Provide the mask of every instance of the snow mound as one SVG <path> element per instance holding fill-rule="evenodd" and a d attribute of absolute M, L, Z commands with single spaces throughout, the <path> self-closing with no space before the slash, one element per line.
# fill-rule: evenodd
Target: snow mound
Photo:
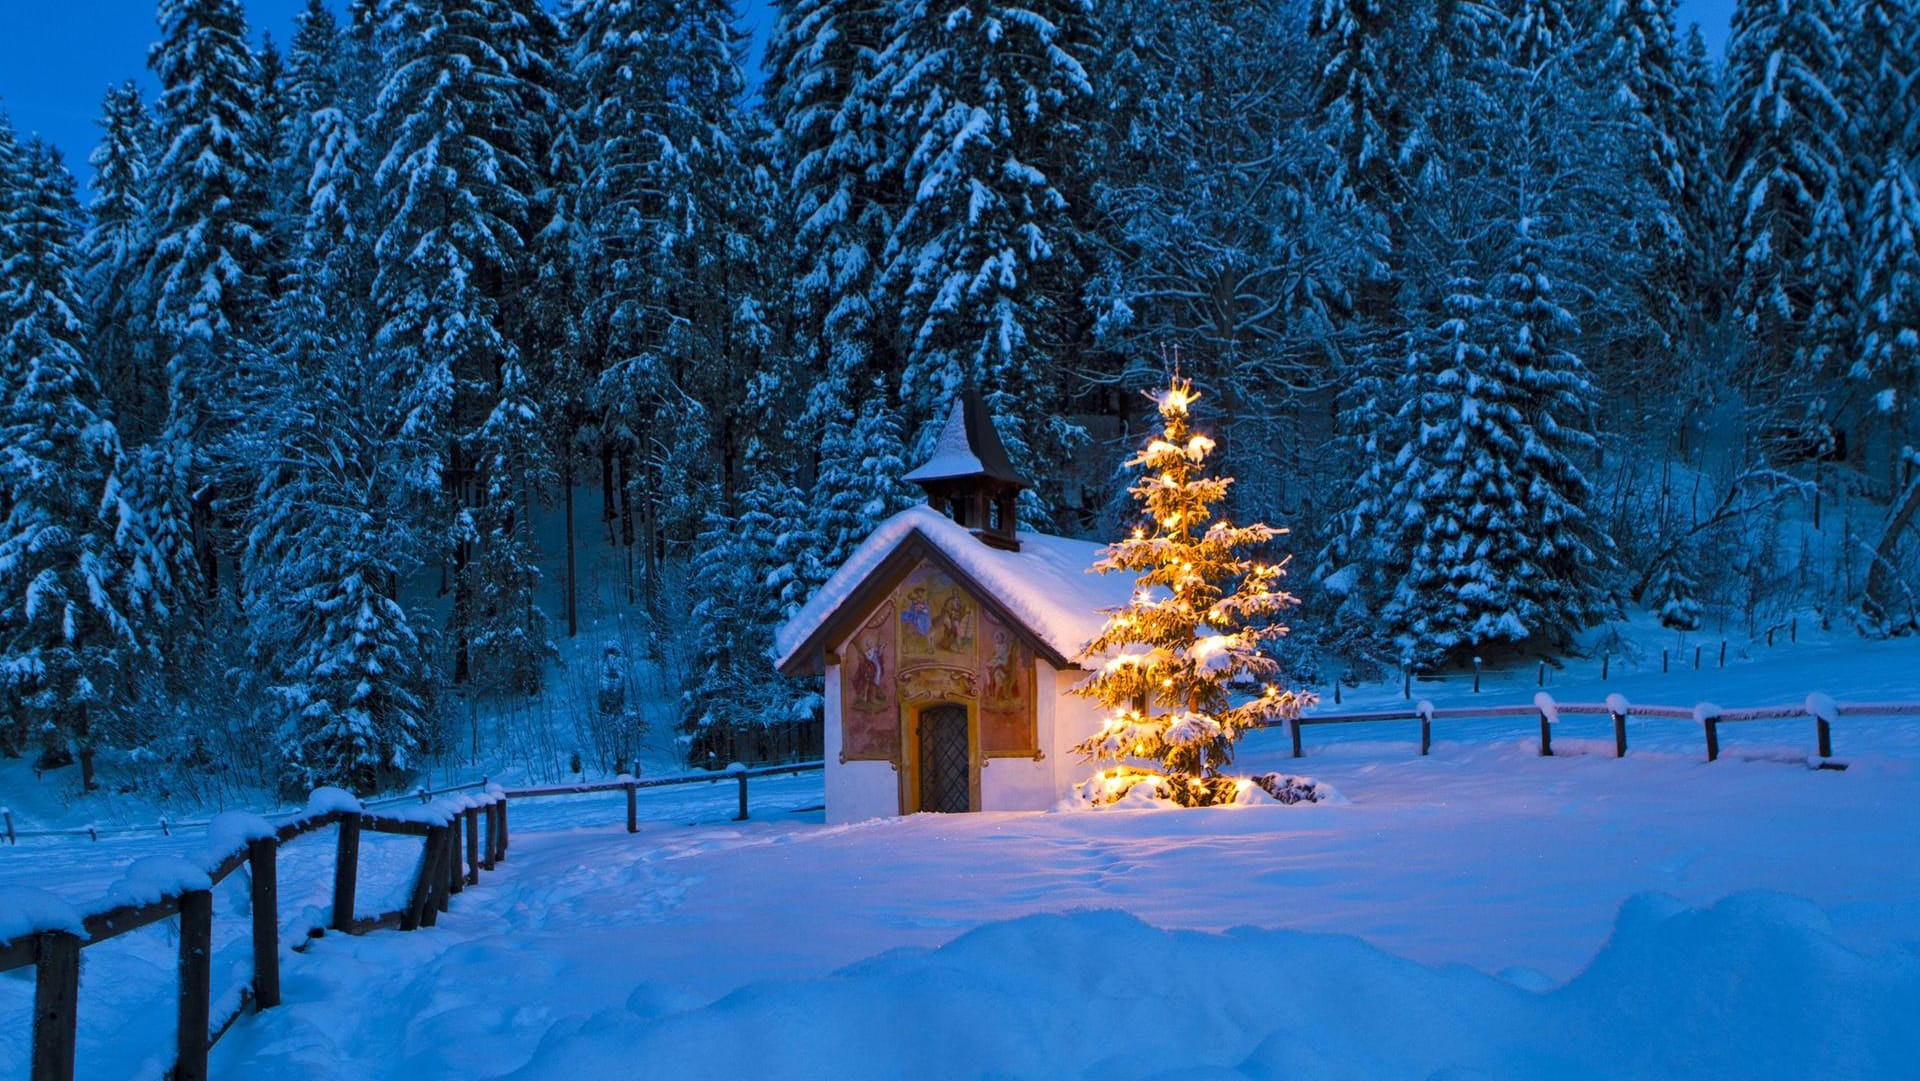
<path fill-rule="evenodd" d="M 702 1008 L 646 1019 L 616 1008 L 554 1024 L 537 1055 L 514 1077 L 621 1076 L 634 1062 L 672 1061 L 683 1078 L 1089 1078 L 1134 1081 L 1157 1077 L 1279 1078 L 1604 1078 L 1900 1076 L 1919 1055 L 1920 959 L 1909 952 L 1866 957 L 1837 943 L 1823 913 L 1808 902 L 1776 894 L 1744 893 L 1698 910 L 1661 895 L 1639 895 L 1622 906 L 1611 938 L 1584 972 L 1560 987 L 1542 979 L 1527 987 L 1459 965 L 1427 966 L 1385 953 L 1356 938 L 1284 930 L 1168 931 L 1111 910 L 1039 915 L 981 926 L 939 948 L 894 950 L 817 980 L 751 984 Z M 1180 1033 L 1178 1041 L 1144 1038 L 1151 1033 Z"/>
<path fill-rule="evenodd" d="M 116 907 L 153 904 L 169 896 L 176 896 L 191 891 L 211 889 L 212 883 L 207 871 L 198 865 L 178 856 L 152 855 L 137 859 L 128 866 L 121 879 L 108 889 L 106 897 L 108 905 Z"/>
<path fill-rule="evenodd" d="M 44 931 L 63 931 L 84 935 L 82 916 L 78 910 L 54 894 L 29 886 L 0 886 L 0 943 L 13 942 Z"/>
<path fill-rule="evenodd" d="M 323 786 L 314 790 L 311 794 L 307 806 L 307 814 L 314 816 L 337 812 L 358 813 L 363 810 L 361 802 L 350 793 L 337 787 Z"/>

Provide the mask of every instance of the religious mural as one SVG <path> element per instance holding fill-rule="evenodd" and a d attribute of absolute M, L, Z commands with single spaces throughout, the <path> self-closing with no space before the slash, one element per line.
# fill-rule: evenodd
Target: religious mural
<path fill-rule="evenodd" d="M 913 570 L 847 643 L 841 663 L 845 759 L 899 761 L 901 709 L 939 702 L 976 703 L 984 755 L 1030 755 L 1036 751 L 1033 718 L 1033 654 L 1012 628 L 1003 626 L 981 610 L 975 599 L 937 567 L 924 564 Z"/>
<path fill-rule="evenodd" d="M 843 755 L 850 760 L 893 760 L 898 753 L 899 735 L 894 688 L 896 647 L 893 631 L 894 605 L 884 602 L 868 623 L 854 634 L 842 663 L 842 709 L 844 728 Z"/>
<path fill-rule="evenodd" d="M 983 615 L 982 675 L 979 707 L 981 752 L 988 755 L 1032 755 L 1037 749 L 1032 707 L 1033 699 L 1034 659 L 1031 651 L 1013 630 Z"/>

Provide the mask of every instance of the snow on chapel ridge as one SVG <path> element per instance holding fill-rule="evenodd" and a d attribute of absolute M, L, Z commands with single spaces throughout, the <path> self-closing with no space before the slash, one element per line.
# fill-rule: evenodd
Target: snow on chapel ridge
<path fill-rule="evenodd" d="M 831 823 L 924 811 L 1039 810 L 1064 799 L 1088 771 L 1072 749 L 1101 727 L 1099 704 L 1069 693 L 1086 675 L 1072 660 L 1103 626 L 1103 610 L 1125 605 L 1134 587 L 1133 577 L 1092 574 L 1101 545 L 1018 529 L 1014 507 L 1025 482 L 1015 473 L 977 392 L 959 398 L 928 462 L 905 476 L 927 492 L 929 504 L 906 509 L 881 524 L 791 621 L 777 631 L 777 667 L 789 676 L 825 675 L 826 816 Z"/>

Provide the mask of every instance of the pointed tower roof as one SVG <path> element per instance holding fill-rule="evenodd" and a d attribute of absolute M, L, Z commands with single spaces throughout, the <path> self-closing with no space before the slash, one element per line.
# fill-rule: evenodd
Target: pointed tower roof
<path fill-rule="evenodd" d="M 958 397 L 928 461 L 904 476 L 904 480 L 925 486 L 929 482 L 947 482 L 965 480 L 990 480 L 1024 489 L 1031 486 L 1013 468 L 994 427 L 983 399 L 976 390 L 969 388 Z"/>

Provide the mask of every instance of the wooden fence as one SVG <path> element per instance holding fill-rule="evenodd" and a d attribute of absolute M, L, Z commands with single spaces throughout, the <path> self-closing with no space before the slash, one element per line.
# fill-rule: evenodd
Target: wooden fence
<path fill-rule="evenodd" d="M 1615 757 L 1624 757 L 1627 751 L 1627 722 L 1630 717 L 1667 719 L 1697 723 L 1701 726 L 1707 761 L 1716 761 L 1720 754 L 1720 725 L 1756 721 L 1801 719 L 1813 723 L 1816 752 L 1822 766 L 1845 767 L 1833 763 L 1832 725 L 1838 719 L 1920 715 L 1920 702 L 1837 703 L 1815 694 L 1804 705 L 1734 709 L 1724 709 L 1706 702 L 1692 707 L 1631 705 L 1616 696 L 1604 704 L 1557 703 L 1541 694 L 1532 705 L 1472 706 L 1437 709 L 1422 701 L 1410 709 L 1328 714 L 1313 714 L 1261 726 L 1287 728 L 1293 758 L 1304 757 L 1302 728 L 1315 725 L 1418 723 L 1420 756 L 1427 756 L 1431 750 L 1433 726 L 1440 722 L 1524 717 L 1538 721 L 1539 755 L 1552 756 L 1553 723 L 1563 716 L 1609 717 L 1612 721 Z"/>
<path fill-rule="evenodd" d="M 248 1008 L 263 1010 L 280 1004 L 280 935 L 277 854 L 280 847 L 308 834 L 337 826 L 331 908 L 327 928 L 309 930 L 309 938 L 331 931 L 358 935 L 386 927 L 407 931 L 434 926 L 451 899 L 505 859 L 508 847 L 508 806 L 514 800 L 618 791 L 625 793 L 628 832 L 638 832 L 636 792 L 642 788 L 733 781 L 738 785 L 738 820 L 748 819 L 748 779 L 821 770 L 824 763 L 810 762 L 762 769 L 649 779 L 626 777 L 599 783 L 506 790 L 493 785 L 473 795 L 454 795 L 394 814 L 372 813 L 350 800 L 316 800 L 309 811 L 281 825 L 268 827 L 218 858 L 190 887 L 164 890 L 156 900 L 124 905 L 82 917 L 76 925 L 43 929 L 0 943 L 0 973 L 31 965 L 35 968 L 31 1081 L 71 1081 L 75 1068 L 81 950 L 163 920 L 179 917 L 177 1045 L 172 1081 L 205 1081 L 210 1049 Z M 253 972 L 236 1011 L 220 1019 L 211 1017 L 213 888 L 243 867 L 249 869 Z M 359 917 L 356 908 L 360 839 L 364 832 L 420 837 L 421 859 L 405 905 L 392 911 Z"/>

